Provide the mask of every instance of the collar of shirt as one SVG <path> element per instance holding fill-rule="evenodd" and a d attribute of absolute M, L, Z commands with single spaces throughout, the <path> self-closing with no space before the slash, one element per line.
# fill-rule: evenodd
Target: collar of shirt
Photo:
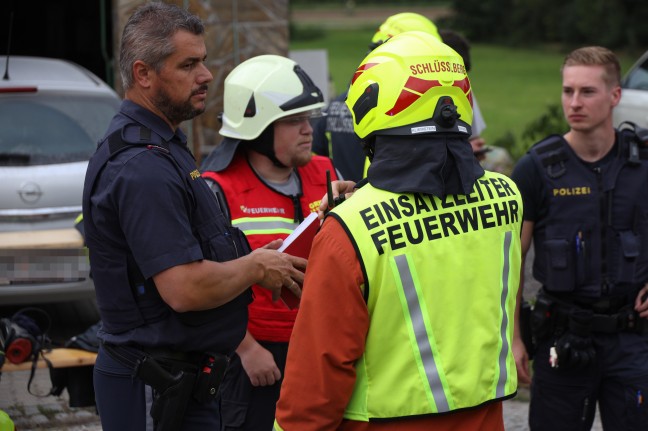
<path fill-rule="evenodd" d="M 122 101 L 120 112 L 135 121 L 147 127 L 160 136 L 167 142 L 174 140 L 175 142 L 186 146 L 187 142 L 187 138 L 183 131 L 179 128 L 174 131 L 172 131 L 164 120 L 149 110 L 141 106 L 130 100 L 126 99 Z"/>

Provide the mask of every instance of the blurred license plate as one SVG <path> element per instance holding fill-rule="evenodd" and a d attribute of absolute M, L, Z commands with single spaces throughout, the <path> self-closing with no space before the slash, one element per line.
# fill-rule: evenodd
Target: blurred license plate
<path fill-rule="evenodd" d="M 90 267 L 87 248 L 57 249 L 0 249 L 0 285 L 28 283 L 65 282 L 81 281 L 89 277 Z"/>

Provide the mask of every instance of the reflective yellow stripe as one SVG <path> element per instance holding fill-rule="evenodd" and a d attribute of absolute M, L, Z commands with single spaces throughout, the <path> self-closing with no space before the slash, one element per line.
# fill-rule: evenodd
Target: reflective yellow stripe
<path fill-rule="evenodd" d="M 327 130 L 325 133 L 328 145 L 328 155 L 332 160 L 333 158 L 333 151 L 332 140 L 332 136 L 331 132 Z"/>
<path fill-rule="evenodd" d="M 507 231 L 504 238 L 503 251 L 502 286 L 502 290 L 500 300 L 502 316 L 500 331 L 500 335 L 502 342 L 502 347 L 499 354 L 499 376 L 496 389 L 496 397 L 502 397 L 506 395 L 506 384 L 508 379 L 507 368 L 507 356 L 509 355 L 511 347 L 508 342 L 507 332 L 509 324 L 506 306 L 510 287 L 508 283 L 510 275 L 510 257 L 512 238 L 512 231 Z"/>
<path fill-rule="evenodd" d="M 399 295 L 405 306 L 409 319 L 411 340 L 416 346 L 419 356 L 415 358 L 419 366 L 419 371 L 423 381 L 427 382 L 429 390 L 425 392 L 432 407 L 432 411 L 447 412 L 454 408 L 452 401 L 448 399 L 446 393 L 447 383 L 443 370 L 438 367 L 434 357 L 440 357 L 434 338 L 426 308 L 421 306 L 422 293 L 418 292 L 420 286 L 414 265 L 409 260 L 408 255 L 399 255 L 394 257 L 392 264 L 392 269 L 400 286 Z"/>
<path fill-rule="evenodd" d="M 366 178 L 367 176 L 368 170 L 371 163 L 368 157 L 365 158 L 365 159 L 363 171 L 363 178 Z"/>
<path fill-rule="evenodd" d="M 242 230 L 246 235 L 267 234 L 290 234 L 299 225 L 292 220 L 294 219 L 273 217 L 261 217 L 257 218 L 240 218 L 232 221 L 232 225 Z"/>
<path fill-rule="evenodd" d="M 415 276 L 416 271 L 406 255 L 394 256 L 394 263 L 393 268 L 403 294 L 400 299 L 404 299 L 411 329 L 411 333 L 420 356 L 419 358 L 421 367 L 419 371 L 424 379 L 428 383 L 431 397 L 430 401 L 439 413 L 453 409 L 452 402 L 446 394 L 447 385 L 443 370 L 438 367 L 434 357 L 438 355 L 433 333 L 427 329 L 430 327 L 425 308 L 421 307 L 419 298 L 420 294 L 418 280 Z M 512 232 L 508 231 L 504 235 L 503 250 L 502 287 L 500 299 L 500 305 L 503 317 L 501 322 L 500 331 L 502 346 L 498 356 L 499 372 L 496 388 L 496 397 L 506 397 L 506 384 L 508 380 L 507 358 L 510 352 L 507 334 L 509 323 L 506 308 L 509 293 L 510 259 Z"/>

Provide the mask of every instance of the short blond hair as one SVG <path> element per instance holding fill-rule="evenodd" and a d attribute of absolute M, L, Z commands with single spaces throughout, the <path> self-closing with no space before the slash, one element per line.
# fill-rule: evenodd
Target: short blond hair
<path fill-rule="evenodd" d="M 618 58 L 611 50 L 600 46 L 589 46 L 577 49 L 573 51 L 566 56 L 560 71 L 562 72 L 566 66 L 576 66 L 580 65 L 589 66 L 603 66 L 605 71 L 603 78 L 606 83 L 609 87 L 621 86 L 621 70 Z"/>

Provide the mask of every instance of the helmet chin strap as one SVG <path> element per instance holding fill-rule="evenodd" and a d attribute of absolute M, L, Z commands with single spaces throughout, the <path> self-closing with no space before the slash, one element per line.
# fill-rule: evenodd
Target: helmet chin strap
<path fill-rule="evenodd" d="M 247 147 L 248 148 L 270 159 L 274 165 L 280 168 L 289 168 L 276 158 L 274 147 L 274 126 L 270 125 L 256 138 L 248 142 Z"/>

